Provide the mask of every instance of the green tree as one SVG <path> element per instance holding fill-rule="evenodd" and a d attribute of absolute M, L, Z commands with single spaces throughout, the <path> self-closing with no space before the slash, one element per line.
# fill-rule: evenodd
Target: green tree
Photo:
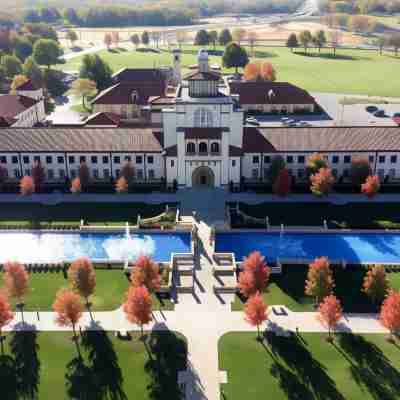
<path fill-rule="evenodd" d="M 389 41 L 389 45 L 393 47 L 395 52 L 395 56 L 397 57 L 399 48 L 400 48 L 400 33 L 393 33 L 390 38 Z"/>
<path fill-rule="evenodd" d="M 0 64 L 0 82 L 5 80 L 7 76 L 6 77 L 6 72 L 4 66 Z"/>
<path fill-rule="evenodd" d="M 12 55 L 6 55 L 2 57 L 1 63 L 4 68 L 6 76 L 9 78 L 13 78 L 16 75 L 21 74 L 22 70 L 22 65 L 20 61 L 16 56 Z"/>
<path fill-rule="evenodd" d="M 95 82 L 88 79 L 76 79 L 72 84 L 72 91 L 74 95 L 78 97 L 82 97 L 82 105 L 85 109 L 86 108 L 85 99 L 90 96 L 94 96 L 96 93 L 96 84 Z"/>
<path fill-rule="evenodd" d="M 218 32 L 214 30 L 213 30 L 208 33 L 209 38 L 209 42 L 213 44 L 213 45 L 214 50 L 218 41 Z"/>
<path fill-rule="evenodd" d="M 150 39 L 149 37 L 149 33 L 147 31 L 143 31 L 143 32 L 141 36 L 141 40 L 142 44 L 147 46 L 149 43 Z"/>
<path fill-rule="evenodd" d="M 232 36 L 229 29 L 224 29 L 220 32 L 218 40 L 220 45 L 226 46 L 229 43 L 233 41 Z"/>
<path fill-rule="evenodd" d="M 234 67 L 237 73 L 239 67 L 244 68 L 249 61 L 249 59 L 246 50 L 240 46 L 236 43 L 230 43 L 226 48 L 222 59 L 224 67 L 230 68 Z"/>
<path fill-rule="evenodd" d="M 14 54 L 18 57 L 21 62 L 24 62 L 26 59 L 28 57 L 32 54 L 33 48 L 32 44 L 28 39 L 21 37 L 17 37 L 14 44 Z"/>
<path fill-rule="evenodd" d="M 320 30 L 312 37 L 312 41 L 317 48 L 320 53 L 322 47 L 324 47 L 327 41 L 327 39 L 324 31 L 323 30 Z"/>
<path fill-rule="evenodd" d="M 73 45 L 74 47 L 74 43 L 78 40 L 78 36 L 76 32 L 73 30 L 68 30 L 66 34 L 66 39 L 70 41 L 72 47 Z"/>
<path fill-rule="evenodd" d="M 134 34 L 132 35 L 131 35 L 130 39 L 132 43 L 135 47 L 136 49 L 137 47 L 140 43 L 140 39 L 138 34 Z"/>
<path fill-rule="evenodd" d="M 299 47 L 299 45 L 298 41 L 297 36 L 295 33 L 291 33 L 288 38 L 286 44 L 287 47 L 291 49 L 291 52 L 293 52 L 293 49 Z"/>
<path fill-rule="evenodd" d="M 43 79 L 44 79 L 42 71 L 35 61 L 34 60 L 33 56 L 29 56 L 25 61 L 22 68 L 23 69 L 23 73 L 26 77 L 32 81 L 35 86 L 40 87 L 43 85 Z"/>
<path fill-rule="evenodd" d="M 92 55 L 88 54 L 83 57 L 82 64 L 80 70 L 79 76 L 83 79 L 88 79 L 95 82 L 98 90 L 102 90 L 108 87 L 112 84 L 112 72 L 110 67 L 99 55 L 95 54 Z"/>
<path fill-rule="evenodd" d="M 210 38 L 208 33 L 206 30 L 202 29 L 203 30 L 199 30 L 196 34 L 194 42 L 194 45 L 204 46 L 209 44 L 210 40 Z"/>
<path fill-rule="evenodd" d="M 56 41 L 49 39 L 39 39 L 35 44 L 33 50 L 33 56 L 36 62 L 40 65 L 46 65 L 49 71 L 51 66 L 61 62 L 60 61 L 60 56 L 62 55 L 62 51 L 59 45 Z"/>
<path fill-rule="evenodd" d="M 68 90 L 68 86 L 60 79 L 59 78 L 59 74 L 57 71 L 45 69 L 43 76 L 44 85 L 47 89 L 49 95 L 54 98 L 58 97 L 62 95 Z"/>
<path fill-rule="evenodd" d="M 312 36 L 310 31 L 309 30 L 305 30 L 301 32 L 299 36 L 299 41 L 300 43 L 304 48 L 306 54 L 309 46 L 312 41 Z"/>
<path fill-rule="evenodd" d="M 371 166 L 370 166 L 368 158 L 360 156 L 361 157 L 353 157 L 351 163 L 350 174 L 353 185 L 357 187 L 360 187 L 372 173 Z"/>

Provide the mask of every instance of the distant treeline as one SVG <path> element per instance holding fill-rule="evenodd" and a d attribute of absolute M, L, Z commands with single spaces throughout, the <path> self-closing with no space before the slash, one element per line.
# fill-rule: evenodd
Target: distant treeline
<path fill-rule="evenodd" d="M 303 0 L 247 0 L 229 2 L 225 0 L 163 0 L 158 2 L 144 3 L 139 6 L 95 6 L 74 8 L 68 8 L 60 11 L 55 7 L 44 7 L 25 11 L 23 18 L 24 22 L 37 23 L 41 22 L 48 23 L 67 23 L 73 25 L 85 27 L 112 27 L 135 26 L 155 26 L 184 25 L 195 24 L 199 17 L 204 17 L 227 13 L 249 14 L 288 13 L 295 11 Z"/>
<path fill-rule="evenodd" d="M 400 12 L 400 0 L 321 0 L 320 5 L 323 11 L 336 13 L 359 14 L 382 13 L 386 13 L 391 14 Z"/>

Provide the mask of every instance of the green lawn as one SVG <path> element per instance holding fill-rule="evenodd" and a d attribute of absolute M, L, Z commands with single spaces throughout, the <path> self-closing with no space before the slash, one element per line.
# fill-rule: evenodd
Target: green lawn
<path fill-rule="evenodd" d="M 96 289 L 95 293 L 90 299 L 93 311 L 111 311 L 116 309 L 121 306 L 125 299 L 125 295 L 130 283 L 128 279 L 122 270 L 104 270 L 96 269 Z M 65 288 L 69 287 L 69 281 L 64 276 L 63 272 L 38 272 L 34 273 L 30 273 L 30 290 L 24 299 L 25 306 L 24 310 L 29 311 L 47 311 L 51 310 L 57 291 L 61 288 Z M 160 300 L 155 296 L 153 296 L 153 305 L 154 309 L 172 310 L 174 306 L 169 299 Z M 0 288 L 3 284 L 3 273 L 0 273 Z"/>
<path fill-rule="evenodd" d="M 304 55 L 301 49 L 292 54 L 288 48 L 266 47 L 256 47 L 255 59 L 265 59 L 272 62 L 277 72 L 277 80 L 282 81 L 288 81 L 310 91 L 317 91 L 350 94 L 361 94 L 375 96 L 385 96 L 398 97 L 400 90 L 400 80 L 392 79 L 395 73 L 400 66 L 400 57 L 396 58 L 392 52 L 380 56 L 377 51 L 357 50 L 339 50 L 336 57 L 332 56 L 332 50 L 323 50 L 319 53 L 313 50 L 308 55 Z M 110 65 L 114 71 L 124 67 L 148 68 L 164 65 L 171 65 L 172 58 L 170 53 L 163 51 L 159 54 L 155 53 L 147 53 L 132 51 L 121 51 L 111 52 L 105 50 L 98 52 Z M 196 64 L 196 54 L 199 47 L 191 46 L 184 46 L 183 51 L 182 63 L 184 68 L 192 64 Z M 56 67 L 66 71 L 79 70 L 82 58 L 78 57 Z M 221 56 L 210 56 L 210 62 L 221 64 Z M 222 53 L 222 47 L 216 47 Z M 226 70 L 223 72 L 232 72 L 232 70 Z"/>
<path fill-rule="evenodd" d="M 255 333 L 229 333 L 221 338 L 219 345 L 220 370 L 226 370 L 228 374 L 228 383 L 222 386 L 224 394 L 220 399 L 231 400 L 257 400 L 261 399 L 290 400 L 390 400 L 400 399 L 400 354 L 398 346 L 388 343 L 383 335 L 358 335 L 344 334 L 338 335 L 335 344 L 328 344 L 325 340 L 326 334 L 303 334 L 299 337 L 287 338 L 270 335 L 261 343 L 255 340 Z"/>
<path fill-rule="evenodd" d="M 251 216 L 264 219 L 268 216 L 271 225 L 278 226 L 282 223 L 286 226 L 318 226 L 322 227 L 325 219 L 330 228 L 377 229 L 387 228 L 400 229 L 399 203 L 386 203 L 383 207 L 381 203 L 348 203 L 344 205 L 337 205 L 329 203 L 291 203 L 269 202 L 255 205 L 240 203 L 240 210 Z"/>
<path fill-rule="evenodd" d="M 304 294 L 305 281 L 307 276 L 308 266 L 291 265 L 293 266 L 283 266 L 283 273 L 280 275 L 272 275 L 266 291 L 262 294 L 267 305 L 284 305 L 293 311 L 314 311 L 313 304 L 313 299 Z M 366 270 L 367 269 L 361 268 L 348 268 L 344 270 L 341 268 L 334 268 L 333 273 L 335 284 L 334 293 L 339 299 L 345 312 L 376 312 L 377 310 L 367 297 L 361 290 Z M 386 273 L 391 287 L 400 291 L 400 272 Z M 232 305 L 232 309 L 237 311 L 243 309 L 244 305 L 243 300 L 237 295 Z"/>
<path fill-rule="evenodd" d="M 177 380 L 177 371 L 186 369 L 186 343 L 183 337 L 172 332 L 152 333 L 148 335 L 145 343 L 138 340 L 136 333 L 131 341 L 122 341 L 103 331 L 85 333 L 80 345 L 82 360 L 78 359 L 76 346 L 71 340 L 71 332 L 19 332 L 8 334 L 5 344 L 5 354 L 0 357 L 0 380 L 2 384 L 1 400 L 30 399 L 50 400 L 77 399 L 83 400 L 94 399 L 126 400 L 130 399 L 151 400 L 172 399 L 177 400 L 181 398 Z"/>

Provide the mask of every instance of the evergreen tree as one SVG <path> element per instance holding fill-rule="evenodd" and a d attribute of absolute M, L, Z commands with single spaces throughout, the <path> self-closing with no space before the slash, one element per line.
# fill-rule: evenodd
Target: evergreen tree
<path fill-rule="evenodd" d="M 286 44 L 287 47 L 291 49 L 291 52 L 293 52 L 293 49 L 298 47 L 299 45 L 298 41 L 297 36 L 295 33 L 291 33 L 288 38 Z"/>
<path fill-rule="evenodd" d="M 224 45 L 225 46 L 233 40 L 230 32 L 229 29 L 224 29 L 220 32 L 218 40 L 220 45 Z"/>
<path fill-rule="evenodd" d="M 208 45 L 210 41 L 210 37 L 207 31 L 203 29 L 198 31 L 195 37 L 194 44 L 196 45 L 203 46 Z"/>
<path fill-rule="evenodd" d="M 222 59 L 224 67 L 230 68 L 234 67 L 237 73 L 239 67 L 244 68 L 249 61 L 249 59 L 246 50 L 237 44 L 235 43 L 230 43 L 226 48 Z"/>
<path fill-rule="evenodd" d="M 147 31 L 143 31 L 142 35 L 141 36 L 141 40 L 142 44 L 147 46 L 148 45 L 150 40 L 149 35 Z"/>

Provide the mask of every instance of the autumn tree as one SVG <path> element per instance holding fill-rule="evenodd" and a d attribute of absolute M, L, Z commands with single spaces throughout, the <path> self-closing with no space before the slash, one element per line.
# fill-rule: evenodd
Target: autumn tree
<path fill-rule="evenodd" d="M 120 41 L 119 34 L 117 31 L 113 31 L 111 35 L 112 40 L 112 44 L 113 43 L 115 47 L 118 47 L 119 41 Z"/>
<path fill-rule="evenodd" d="M 143 325 L 148 323 L 152 321 L 152 299 L 149 291 L 145 286 L 141 286 L 137 287 L 131 286 L 128 290 L 125 302 L 123 306 L 123 311 L 125 312 L 127 320 L 132 323 L 138 324 L 140 326 L 142 335 L 143 335 Z"/>
<path fill-rule="evenodd" d="M 93 266 L 92 262 L 87 258 L 80 258 L 72 262 L 68 270 L 68 277 L 72 287 L 78 293 L 85 298 L 87 307 L 89 307 L 89 298 L 94 292 L 96 285 L 96 275 Z"/>
<path fill-rule="evenodd" d="M 127 181 L 124 176 L 120 176 L 116 182 L 115 187 L 116 192 L 120 194 L 129 192 L 128 191 L 128 188 L 129 186 Z"/>
<path fill-rule="evenodd" d="M 73 81 L 71 89 L 72 93 L 77 97 L 81 97 L 82 99 L 82 106 L 86 109 L 87 107 L 85 103 L 86 98 L 95 95 L 97 91 L 96 83 L 94 81 L 87 79 L 78 79 L 74 81 Z"/>
<path fill-rule="evenodd" d="M 389 289 L 389 282 L 386 276 L 385 266 L 380 265 L 376 265 L 369 269 L 364 279 L 362 291 L 369 297 L 374 304 L 380 304 L 384 299 Z"/>
<path fill-rule="evenodd" d="M 52 307 L 55 313 L 57 314 L 56 321 L 59 326 L 72 326 L 73 332 L 73 338 L 77 344 L 76 337 L 76 325 L 82 317 L 83 311 L 83 305 L 80 296 L 76 293 L 71 290 L 66 289 L 62 289 L 57 292 L 55 301 Z M 77 343 L 78 352 L 79 354 L 79 348 Z"/>
<path fill-rule="evenodd" d="M 318 318 L 324 327 L 328 328 L 328 340 L 330 341 L 332 340 L 331 335 L 331 331 L 334 330 L 337 324 L 342 317 L 342 308 L 339 300 L 333 295 L 329 295 L 324 298 L 322 303 L 319 305 L 318 312 Z"/>
<path fill-rule="evenodd" d="M 258 63 L 248 63 L 245 67 L 243 73 L 243 79 L 246 81 L 252 81 L 258 79 L 260 75 L 260 64 Z"/>
<path fill-rule="evenodd" d="M 322 154 L 318 153 L 313 153 L 307 160 L 307 164 L 306 169 L 309 176 L 316 173 L 322 168 L 328 168 L 328 163 L 324 156 Z"/>
<path fill-rule="evenodd" d="M 29 290 L 29 275 L 25 268 L 21 263 L 17 262 L 13 262 L 9 261 L 4 264 L 4 281 L 7 292 L 10 297 L 17 299 L 18 303 L 18 308 L 19 306 L 23 317 L 23 305 L 22 301 L 24 296 Z"/>
<path fill-rule="evenodd" d="M 300 43 L 304 49 L 305 53 L 307 53 L 307 50 L 310 45 L 312 41 L 312 35 L 310 31 L 309 30 L 305 30 L 299 33 L 299 41 Z"/>
<path fill-rule="evenodd" d="M 140 256 L 135 262 L 131 276 L 131 281 L 133 286 L 136 287 L 145 286 L 149 291 L 154 292 L 160 290 L 161 281 L 161 277 L 159 267 L 159 265 L 155 262 L 148 256 Z"/>
<path fill-rule="evenodd" d="M 125 178 L 128 184 L 129 184 L 133 181 L 135 174 L 135 170 L 133 166 L 131 161 L 126 161 L 122 167 L 121 172 L 121 176 Z"/>
<path fill-rule="evenodd" d="M 277 178 L 273 185 L 273 190 L 276 195 L 283 197 L 287 196 L 290 192 L 291 186 L 291 177 L 287 169 L 283 168 L 284 169 L 281 169 Z"/>
<path fill-rule="evenodd" d="M 320 30 L 316 32 L 316 33 L 312 38 L 312 40 L 313 44 L 317 47 L 319 52 L 320 52 L 322 47 L 324 47 L 327 41 L 327 39 L 324 31 L 322 30 Z"/>
<path fill-rule="evenodd" d="M 311 191 L 314 195 L 319 196 L 324 196 L 329 194 L 331 190 L 335 180 L 329 168 L 321 168 L 318 172 L 310 177 L 311 185 Z"/>
<path fill-rule="evenodd" d="M 333 289 L 334 285 L 333 277 L 328 258 L 326 257 L 319 257 L 321 258 L 316 258 L 314 262 L 309 265 L 305 287 L 305 293 L 306 295 L 314 297 L 316 304 L 319 304 L 326 296 L 330 295 Z"/>
<path fill-rule="evenodd" d="M 104 41 L 103 39 L 105 46 L 106 44 L 107 50 L 109 50 L 112 43 L 112 37 L 110 33 L 106 33 L 104 36 Z"/>
<path fill-rule="evenodd" d="M 299 45 L 298 41 L 297 36 L 295 33 L 291 33 L 288 38 L 286 44 L 286 45 L 289 49 L 290 47 L 292 54 L 294 49 L 299 47 Z"/>
<path fill-rule="evenodd" d="M 85 191 L 89 183 L 90 178 L 89 169 L 86 163 L 87 162 L 81 162 L 79 168 L 79 176 L 81 188 L 83 188 Z"/>
<path fill-rule="evenodd" d="M 273 66 L 270 62 L 262 62 L 260 66 L 260 75 L 261 79 L 268 81 L 275 81 L 276 79 L 276 74 L 275 70 Z"/>
<path fill-rule="evenodd" d="M 371 168 L 368 159 L 364 157 L 353 157 L 352 159 L 350 173 L 351 179 L 354 186 L 360 187 L 366 180 L 371 174 Z"/>
<path fill-rule="evenodd" d="M 266 287 L 268 283 L 269 278 L 271 271 L 260 252 L 254 251 L 247 257 L 243 260 L 242 267 L 243 271 L 239 274 L 239 278 L 238 287 L 243 296 L 248 297 L 254 294 L 258 291 L 262 292 Z M 249 275 L 253 275 L 253 280 L 250 279 Z M 252 286 L 248 284 L 252 283 Z"/>
<path fill-rule="evenodd" d="M 41 165 L 40 161 L 35 161 L 32 167 L 31 175 L 35 186 L 36 191 L 39 191 L 41 186 L 43 183 L 45 179 L 45 171 L 42 165 Z"/>
<path fill-rule="evenodd" d="M 81 178 L 77 177 L 72 181 L 71 186 L 70 190 L 72 194 L 79 194 L 81 191 L 81 186 L 80 179 Z"/>
<path fill-rule="evenodd" d="M 397 335 L 400 331 L 400 291 L 390 290 L 388 295 L 384 301 L 381 308 L 380 317 L 380 321 L 382 325 L 390 331 L 391 338 L 393 341 L 393 334 Z"/>
<path fill-rule="evenodd" d="M 136 49 L 140 43 L 140 38 L 138 34 L 134 34 L 132 35 L 131 35 L 130 39 L 132 43 L 135 47 Z"/>
<path fill-rule="evenodd" d="M 247 81 L 259 80 L 270 81 L 276 81 L 276 73 L 274 68 L 272 64 L 268 62 L 256 62 L 254 63 L 249 63 L 245 66 L 243 74 L 243 79 Z"/>
<path fill-rule="evenodd" d="M 380 188 L 380 181 L 378 176 L 376 175 L 372 175 L 374 176 L 369 176 L 367 177 L 365 182 L 361 186 L 361 192 L 367 195 L 368 198 L 373 198 L 379 190 Z"/>
<path fill-rule="evenodd" d="M 388 40 L 388 44 L 393 47 L 395 54 L 396 58 L 398 54 L 398 50 L 400 49 L 400 33 L 396 32 L 397 33 L 392 33 Z"/>
<path fill-rule="evenodd" d="M 259 328 L 262 323 L 268 319 L 268 306 L 264 303 L 262 295 L 258 292 L 251 296 L 246 303 L 244 310 L 245 316 L 245 320 L 251 325 L 257 327 L 257 339 L 260 340 L 260 330 Z"/>
<path fill-rule="evenodd" d="M 28 176 L 23 176 L 25 177 L 22 177 L 19 184 L 20 188 L 20 194 L 23 196 L 27 196 L 33 194 L 35 191 L 35 185 L 33 180 L 32 177 Z"/>
<path fill-rule="evenodd" d="M 10 93 L 12 94 L 16 94 L 16 90 L 23 84 L 29 80 L 26 76 L 22 74 L 17 74 L 19 75 L 15 75 L 11 84 Z"/>
<path fill-rule="evenodd" d="M 2 334 L 2 330 L 14 317 L 8 298 L 4 292 L 0 292 L 0 339 L 2 356 L 4 353 L 3 338 Z"/>
<path fill-rule="evenodd" d="M 247 34 L 247 39 L 250 46 L 252 56 L 254 56 L 254 46 L 258 38 L 258 36 L 257 32 L 253 31 L 248 31 Z"/>

